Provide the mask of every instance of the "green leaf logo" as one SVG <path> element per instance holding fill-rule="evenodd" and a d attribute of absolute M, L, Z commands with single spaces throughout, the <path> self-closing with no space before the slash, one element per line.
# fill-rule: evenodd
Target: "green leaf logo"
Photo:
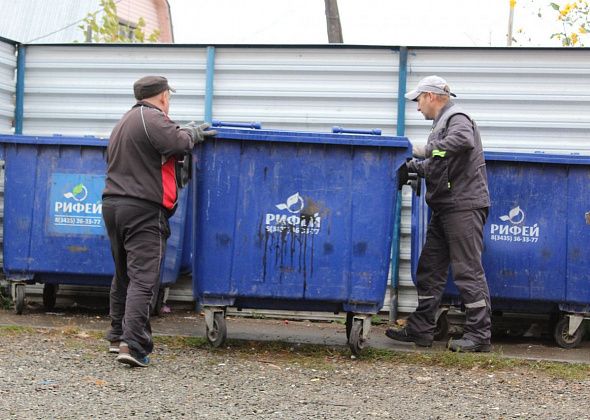
<path fill-rule="evenodd" d="M 65 198 L 72 198 L 76 201 L 83 201 L 87 198 L 88 194 L 88 191 L 84 184 L 80 183 L 73 188 L 71 192 L 66 192 L 64 195 Z"/>
<path fill-rule="evenodd" d="M 77 195 L 82 192 L 84 187 L 83 184 L 78 184 L 73 188 L 72 193 L 75 195 Z"/>

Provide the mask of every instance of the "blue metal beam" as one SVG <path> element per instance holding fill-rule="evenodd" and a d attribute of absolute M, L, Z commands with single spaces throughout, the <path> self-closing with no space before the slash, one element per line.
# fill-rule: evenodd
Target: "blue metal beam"
<path fill-rule="evenodd" d="M 400 47 L 399 52 L 399 67 L 398 90 L 397 125 L 397 136 L 404 136 L 405 132 L 405 115 L 406 101 L 404 95 L 406 91 L 407 75 L 407 58 L 408 54 L 407 47 Z"/>
<path fill-rule="evenodd" d="M 212 123 L 212 109 L 213 105 L 214 83 L 215 57 L 215 47 L 209 46 L 207 48 L 206 82 L 205 97 L 204 122 Z"/>
<path fill-rule="evenodd" d="M 17 65 L 16 96 L 15 107 L 15 134 L 22 134 L 23 130 L 24 106 L 24 91 L 25 69 L 25 64 L 26 48 L 23 44 L 18 46 Z"/>

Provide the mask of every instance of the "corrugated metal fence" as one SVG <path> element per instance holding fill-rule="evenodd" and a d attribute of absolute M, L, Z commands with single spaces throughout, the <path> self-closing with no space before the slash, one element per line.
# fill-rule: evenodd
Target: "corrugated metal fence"
<path fill-rule="evenodd" d="M 15 119 L 22 121 L 22 134 L 66 134 L 107 136 L 118 119 L 134 103 L 131 86 L 134 80 L 146 74 L 163 74 L 177 90 L 171 102 L 171 116 L 179 122 L 203 120 L 207 117 L 231 121 L 261 121 L 264 128 L 327 131 L 334 125 L 356 128 L 382 128 L 386 135 L 406 134 L 413 142 L 424 143 L 431 125 L 415 110 L 415 104 L 398 97 L 399 81 L 407 79 L 407 88 L 413 87 L 421 77 L 435 73 L 446 78 L 457 95 L 457 100 L 480 124 L 485 150 L 539 151 L 589 154 L 590 102 L 590 51 L 586 49 L 495 49 L 354 47 L 338 46 L 306 47 L 164 46 L 32 45 L 26 47 L 24 74 L 24 113 Z M 412 311 L 416 300 L 410 273 L 410 193 L 405 190 L 402 213 L 402 242 L 400 250 L 400 312 Z M 15 70 L 14 46 L 1 44 L 0 103 L 2 124 L 8 126 L 13 111 L 12 96 L 15 84 L 4 80 L 4 68 Z M 183 281 L 171 295 L 180 300 L 190 300 L 190 283 Z M 398 128 L 398 109 L 404 113 Z M 404 58 L 407 51 L 407 67 Z"/>
<path fill-rule="evenodd" d="M 16 64 L 15 45 L 11 43 L 0 41 L 0 133 L 6 134 L 12 132 L 12 124 L 15 113 L 15 109 L 14 96 L 16 88 L 16 81 L 15 76 Z"/>

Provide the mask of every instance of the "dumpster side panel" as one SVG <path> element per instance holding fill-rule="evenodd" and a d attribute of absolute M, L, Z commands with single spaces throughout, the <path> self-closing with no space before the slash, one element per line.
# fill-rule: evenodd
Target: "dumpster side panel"
<path fill-rule="evenodd" d="M 114 271 L 109 241 L 102 217 L 102 192 L 104 188 L 106 142 L 95 139 L 58 137 L 54 138 L 42 138 L 22 136 L 4 136 L 1 140 L 5 162 L 4 267 L 8 277 L 15 280 L 22 279 L 48 283 L 109 285 Z M 162 272 L 162 283 L 167 284 L 175 282 L 178 275 L 182 250 L 184 221 L 187 207 L 186 192 L 181 192 L 177 213 L 170 221 L 171 236 L 168 240 L 166 255 Z"/>
<path fill-rule="evenodd" d="M 5 167 L 4 222 L 4 270 L 9 275 L 29 271 L 29 247 L 31 243 L 33 213 L 38 205 L 36 198 L 36 186 L 38 166 L 38 155 L 36 145 L 5 145 Z"/>
<path fill-rule="evenodd" d="M 565 299 L 566 251 L 566 226 L 567 202 L 566 198 L 567 180 L 567 169 L 563 166 L 541 164 L 493 161 L 488 161 L 491 205 L 488 221 L 484 229 L 484 248 L 483 261 L 492 297 L 525 300 L 559 301 Z"/>
<path fill-rule="evenodd" d="M 321 135 L 295 136 L 286 141 L 269 141 L 273 134 L 263 133 L 265 141 L 249 138 L 220 138 L 204 143 L 194 157 L 197 161 L 194 227 L 195 266 L 193 272 L 195 296 L 205 305 L 256 306 L 272 309 L 290 307 L 323 309 L 362 312 L 375 312 L 382 306 L 389 266 L 393 216 L 397 187 L 397 168 L 405 161 L 399 149 L 342 143 L 324 144 Z"/>
<path fill-rule="evenodd" d="M 105 166 L 104 148 L 77 146 L 40 146 L 38 155 L 37 178 L 35 189 L 35 199 L 30 249 L 31 267 L 38 272 L 79 273 L 110 276 L 114 270 L 108 239 L 102 218 L 101 197 L 104 188 Z"/>
<path fill-rule="evenodd" d="M 488 160 L 487 164 L 491 206 L 487 222 L 484 228 L 484 248 L 482 258 L 491 297 L 503 301 L 517 301 L 524 302 L 537 301 L 558 302 L 566 300 L 566 257 L 568 204 L 567 195 L 568 171 L 566 166 L 550 164 L 495 160 Z M 453 283 L 449 282 L 446 291 L 447 297 L 455 297 L 459 294 Z"/>
<path fill-rule="evenodd" d="M 235 286 L 232 291 L 231 278 L 234 230 L 234 224 L 238 193 L 239 179 L 240 146 L 230 142 L 216 141 L 207 141 L 193 155 L 193 167 L 197 169 L 194 179 L 193 192 L 193 234 L 194 265 L 200 267 L 198 271 L 193 269 L 194 293 L 198 291 L 200 295 L 223 296 L 236 295 Z"/>
<path fill-rule="evenodd" d="M 356 305 L 358 312 L 366 311 L 375 312 L 382 306 L 378 298 L 385 293 L 390 260 L 389 255 L 383 251 L 390 248 L 392 242 L 394 209 L 397 198 L 397 169 L 402 163 L 396 159 L 396 150 L 388 148 L 379 149 L 371 148 L 356 148 L 355 152 L 353 176 L 351 181 L 352 199 L 351 219 L 352 233 L 351 243 L 352 247 L 351 268 L 351 291 L 349 297 L 349 304 Z M 378 187 L 374 182 L 380 183 Z"/>
<path fill-rule="evenodd" d="M 237 282 L 241 295 L 245 297 L 267 297 L 287 299 L 303 299 L 308 280 L 315 275 L 315 258 L 321 226 L 316 222 L 329 211 L 325 198 L 330 188 L 326 188 L 324 175 L 328 168 L 316 165 L 323 152 L 322 146 L 293 143 L 273 143 L 243 142 L 240 175 L 241 188 L 238 199 L 237 222 L 238 241 L 232 276 Z"/>
<path fill-rule="evenodd" d="M 590 185 L 590 166 L 584 165 L 571 165 L 569 169 L 568 184 L 568 210 L 564 217 L 568 225 L 567 286 L 566 298 L 568 302 L 573 302 L 586 304 L 590 303 Z"/>

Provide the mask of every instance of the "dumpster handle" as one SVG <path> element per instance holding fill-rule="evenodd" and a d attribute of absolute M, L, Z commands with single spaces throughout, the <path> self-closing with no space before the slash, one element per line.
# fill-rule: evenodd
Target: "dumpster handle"
<path fill-rule="evenodd" d="M 345 129 L 342 127 L 337 126 L 333 126 L 332 129 L 332 133 L 339 133 L 358 134 L 362 134 L 381 135 L 383 130 L 379 129 L 362 130 L 356 129 Z"/>
<path fill-rule="evenodd" d="M 236 122 L 229 122 L 213 119 L 212 122 L 212 126 L 215 127 L 223 127 L 221 126 L 230 127 L 250 128 L 255 129 L 261 129 L 261 123 L 257 122 L 246 123 Z"/>

